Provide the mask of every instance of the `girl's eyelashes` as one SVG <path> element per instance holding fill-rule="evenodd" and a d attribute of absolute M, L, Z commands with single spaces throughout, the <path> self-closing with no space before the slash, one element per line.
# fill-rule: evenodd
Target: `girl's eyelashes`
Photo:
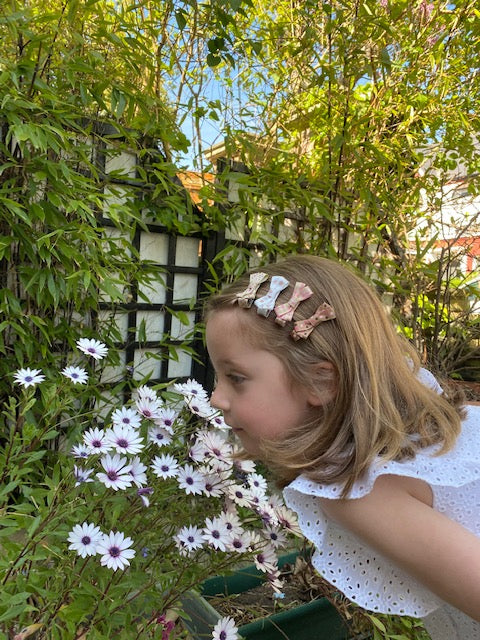
<path fill-rule="evenodd" d="M 240 384 L 245 381 L 245 377 L 241 375 L 233 373 L 227 375 L 227 378 L 234 384 Z"/>

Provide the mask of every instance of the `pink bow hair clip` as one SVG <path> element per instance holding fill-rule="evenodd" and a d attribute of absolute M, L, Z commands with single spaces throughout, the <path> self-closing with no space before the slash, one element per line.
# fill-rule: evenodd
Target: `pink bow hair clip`
<path fill-rule="evenodd" d="M 267 317 L 274 307 L 279 294 L 289 285 L 289 281 L 285 278 L 281 276 L 273 276 L 270 284 L 270 288 L 266 295 L 256 300 L 254 303 L 257 308 L 257 314 Z"/>
<path fill-rule="evenodd" d="M 249 284 L 247 288 L 242 292 L 235 295 L 239 306 L 243 308 L 250 308 L 252 305 L 256 295 L 257 291 L 261 284 L 267 280 L 269 276 L 265 273 L 261 272 L 257 272 L 250 275 Z"/>
<path fill-rule="evenodd" d="M 326 321 L 334 319 L 336 316 L 333 308 L 328 303 L 324 303 L 319 306 L 313 315 L 307 319 L 295 322 L 291 335 L 294 340 L 304 339 L 308 338 L 315 327 L 319 324 Z"/>
<path fill-rule="evenodd" d="M 306 284 L 298 281 L 295 285 L 293 293 L 290 299 L 285 303 L 281 305 L 277 305 L 275 308 L 275 312 L 276 316 L 275 321 L 283 327 L 288 322 L 292 320 L 294 312 L 300 303 L 310 297 L 313 293 L 311 289 Z"/>

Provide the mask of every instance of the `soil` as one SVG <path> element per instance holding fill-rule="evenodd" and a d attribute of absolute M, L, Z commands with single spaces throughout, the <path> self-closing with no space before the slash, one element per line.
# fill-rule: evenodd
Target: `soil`
<path fill-rule="evenodd" d="M 284 584 L 281 597 L 276 596 L 271 586 L 267 583 L 241 593 L 228 596 L 209 597 L 208 601 L 221 615 L 234 617 L 237 626 L 245 625 L 257 619 L 272 615 L 323 597 L 328 598 L 339 610 L 344 619 L 357 628 L 361 621 L 352 619 L 354 615 L 349 602 L 333 590 L 332 586 L 319 576 L 308 562 L 299 556 L 293 564 L 283 565 L 281 576 Z"/>

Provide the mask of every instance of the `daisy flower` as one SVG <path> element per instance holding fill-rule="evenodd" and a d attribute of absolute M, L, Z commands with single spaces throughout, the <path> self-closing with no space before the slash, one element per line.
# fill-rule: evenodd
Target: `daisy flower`
<path fill-rule="evenodd" d="M 200 417 L 207 418 L 213 414 L 213 410 L 207 398 L 191 397 L 193 398 L 186 398 L 186 404 L 191 413 Z"/>
<path fill-rule="evenodd" d="M 170 408 L 160 407 L 160 413 L 159 418 L 155 419 L 155 424 L 163 428 L 169 432 L 169 433 L 173 433 L 173 426 L 175 421 L 177 417 L 177 412 Z"/>
<path fill-rule="evenodd" d="M 147 467 L 143 463 L 137 455 L 134 458 L 130 460 L 130 467 L 129 472 L 132 478 L 133 483 L 138 487 L 141 487 L 147 484 L 147 478 L 146 473 Z"/>
<path fill-rule="evenodd" d="M 173 385 L 174 389 L 183 396 L 187 398 L 191 398 L 196 397 L 202 399 L 207 400 L 208 396 L 207 392 L 205 390 L 200 383 L 193 379 L 189 379 L 184 383 L 177 383 Z"/>
<path fill-rule="evenodd" d="M 228 616 L 219 619 L 215 625 L 213 629 L 212 636 L 212 640 L 239 640 L 238 628 L 236 627 L 234 619 Z"/>
<path fill-rule="evenodd" d="M 68 541 L 70 542 L 69 549 L 75 550 L 79 556 L 83 558 L 97 554 L 97 546 L 102 539 L 103 535 L 98 526 L 85 522 L 81 525 L 75 525 L 68 536 Z"/>
<path fill-rule="evenodd" d="M 231 536 L 227 546 L 228 549 L 237 553 L 245 553 L 250 550 L 251 542 L 251 536 L 247 531 L 242 533 L 238 533 Z"/>
<path fill-rule="evenodd" d="M 108 445 L 110 449 L 115 449 L 118 453 L 125 454 L 138 454 L 144 447 L 143 439 L 138 434 L 138 432 L 129 426 L 116 425 L 105 432 L 105 443 Z"/>
<path fill-rule="evenodd" d="M 136 390 L 136 397 L 139 399 L 147 399 L 153 401 L 158 400 L 158 396 L 156 391 L 146 385 L 140 385 Z"/>
<path fill-rule="evenodd" d="M 242 523 L 236 511 L 228 511 L 222 513 L 219 517 L 220 521 L 224 524 L 232 536 L 237 535 L 243 533 L 243 528 Z"/>
<path fill-rule="evenodd" d="M 280 506 L 275 509 L 275 513 L 279 523 L 283 528 L 290 531 L 296 535 L 301 535 L 301 531 L 299 527 L 296 515 L 285 506 Z"/>
<path fill-rule="evenodd" d="M 162 404 L 160 399 L 143 398 L 139 397 L 135 402 L 137 410 L 143 417 L 149 419 L 154 420 L 158 420 L 160 417 L 160 411 Z"/>
<path fill-rule="evenodd" d="M 42 373 L 40 369 L 21 368 L 15 372 L 14 377 L 14 381 L 22 386 L 26 388 L 30 386 L 33 386 L 45 380 L 45 377 Z"/>
<path fill-rule="evenodd" d="M 203 488 L 203 492 L 206 496 L 211 497 L 220 497 L 223 495 L 227 485 L 226 481 L 221 474 L 205 471 L 203 474 L 204 479 Z"/>
<path fill-rule="evenodd" d="M 238 470 L 241 473 L 247 474 L 254 473 L 256 469 L 256 465 L 254 461 L 248 459 L 242 460 L 238 458 L 234 460 L 234 465 Z M 233 458 L 237 454 L 238 454 L 240 450 L 238 446 L 234 446 L 232 454 Z"/>
<path fill-rule="evenodd" d="M 97 360 L 103 359 L 107 355 L 108 349 L 105 344 L 97 340 L 93 339 L 81 338 L 76 343 L 78 349 L 87 355 L 88 355 Z"/>
<path fill-rule="evenodd" d="M 202 547 L 204 543 L 203 534 L 201 529 L 194 525 L 182 527 L 174 537 L 175 543 L 184 556 Z"/>
<path fill-rule="evenodd" d="M 164 454 L 160 456 L 156 456 L 152 462 L 152 470 L 156 476 L 164 479 L 172 477 L 176 477 L 178 470 L 178 462 L 172 455 L 168 454 Z"/>
<path fill-rule="evenodd" d="M 113 425 L 127 426 L 135 429 L 141 427 L 141 417 L 135 409 L 123 406 L 121 409 L 118 409 L 113 412 L 111 418 Z"/>
<path fill-rule="evenodd" d="M 86 446 L 90 453 L 107 453 L 111 449 L 111 445 L 107 442 L 106 437 L 104 430 L 97 428 L 92 428 L 83 433 L 83 442 L 85 446 Z"/>
<path fill-rule="evenodd" d="M 148 440 L 153 442 L 160 446 L 164 446 L 170 444 L 172 439 L 170 433 L 165 429 L 159 426 L 155 426 L 148 430 Z"/>
<path fill-rule="evenodd" d="M 202 494 L 204 485 L 204 477 L 202 473 L 194 468 L 192 465 L 186 465 L 182 468 L 178 469 L 177 476 L 177 480 L 180 488 L 184 490 L 186 494 Z"/>
<path fill-rule="evenodd" d="M 63 369 L 61 373 L 75 384 L 86 384 L 88 379 L 88 375 L 85 369 L 78 367 L 72 366 L 68 366 Z"/>
<path fill-rule="evenodd" d="M 79 458 L 88 458 L 91 454 L 92 453 L 91 449 L 84 444 L 83 443 L 79 443 L 79 444 L 72 446 L 71 453 L 74 457 Z"/>
<path fill-rule="evenodd" d="M 221 430 L 230 430 L 231 428 L 225 421 L 223 416 L 219 413 L 215 413 L 207 418 L 209 423 L 214 427 Z"/>
<path fill-rule="evenodd" d="M 280 548 L 286 545 L 287 538 L 284 532 L 278 527 L 270 525 L 266 525 L 263 529 L 262 534 L 272 545 L 275 548 Z"/>
<path fill-rule="evenodd" d="M 247 477 L 247 482 L 250 487 L 255 488 L 262 490 L 265 495 L 267 491 L 267 482 L 266 478 L 262 475 L 258 473 L 250 473 Z"/>
<path fill-rule="evenodd" d="M 97 477 L 106 487 L 111 488 L 116 491 L 120 489 L 122 490 L 132 485 L 133 479 L 130 473 L 130 464 L 125 457 L 122 457 L 117 454 L 112 456 L 108 454 L 101 459 L 100 462 L 105 471 L 96 474 Z"/>
<path fill-rule="evenodd" d="M 261 571 L 267 573 L 275 573 L 278 563 L 277 555 L 273 546 L 267 546 L 257 552 L 254 556 L 254 563 L 257 568 Z"/>
<path fill-rule="evenodd" d="M 123 569 L 130 564 L 129 560 L 135 556 L 135 550 L 130 548 L 134 540 L 129 537 L 125 537 L 124 533 L 111 531 L 109 534 L 105 534 L 99 543 L 97 549 L 97 553 L 101 554 L 102 556 L 100 561 L 102 565 L 114 570 Z"/>
<path fill-rule="evenodd" d="M 241 507 L 247 507 L 251 506 L 252 497 L 250 490 L 238 484 L 233 484 L 228 487 L 226 491 L 229 498 L 236 504 Z"/>
<path fill-rule="evenodd" d="M 230 538 L 230 534 L 226 526 L 218 517 L 211 518 L 206 518 L 203 530 L 203 538 L 209 546 L 221 551 L 226 551 Z"/>
<path fill-rule="evenodd" d="M 75 466 L 74 464 L 74 476 L 76 480 L 75 487 L 79 486 L 80 484 L 89 482 L 93 482 L 93 479 L 89 477 L 93 472 L 93 469 L 87 469 Z"/>
<path fill-rule="evenodd" d="M 231 464 L 232 447 L 225 439 L 222 435 L 211 431 L 202 431 L 196 438 L 201 441 L 205 449 L 205 453 L 206 457 L 215 458 L 224 462 Z"/>
<path fill-rule="evenodd" d="M 137 490 L 137 494 L 141 499 L 145 507 L 149 507 L 150 502 L 148 496 L 152 494 L 153 494 L 154 490 L 150 487 L 143 487 Z"/>

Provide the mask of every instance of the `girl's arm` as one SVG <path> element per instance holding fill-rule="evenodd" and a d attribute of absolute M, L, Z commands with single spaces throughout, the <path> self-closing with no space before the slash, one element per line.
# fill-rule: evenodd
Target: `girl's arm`
<path fill-rule="evenodd" d="M 334 500 L 322 499 L 322 505 L 326 514 L 343 527 L 351 531 L 398 566 L 411 575 L 442 599 L 480 622 L 480 539 L 462 526 L 431 508 L 431 491 L 428 485 L 421 480 L 391 475 L 378 477 L 371 492 L 365 497 L 358 499 Z"/>

